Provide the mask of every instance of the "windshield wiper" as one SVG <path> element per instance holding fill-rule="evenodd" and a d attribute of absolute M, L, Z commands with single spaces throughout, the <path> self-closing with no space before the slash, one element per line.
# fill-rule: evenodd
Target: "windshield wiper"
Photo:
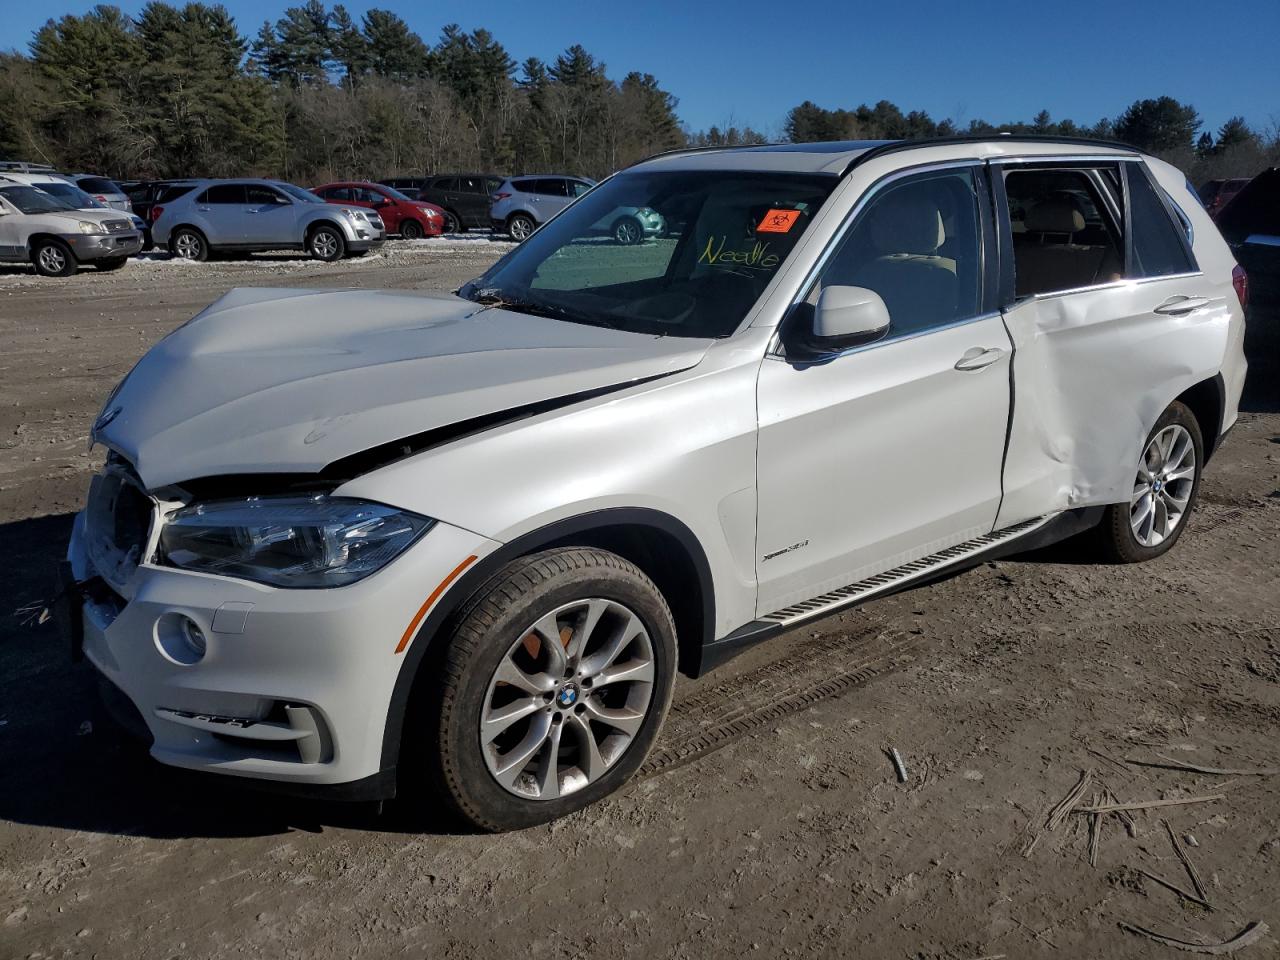
<path fill-rule="evenodd" d="M 486 309 L 496 308 L 554 319 L 597 326 L 616 328 L 616 323 L 603 317 L 587 314 L 559 305 L 517 296 L 508 295 L 494 288 L 485 288 L 475 292 L 471 299 Z"/>

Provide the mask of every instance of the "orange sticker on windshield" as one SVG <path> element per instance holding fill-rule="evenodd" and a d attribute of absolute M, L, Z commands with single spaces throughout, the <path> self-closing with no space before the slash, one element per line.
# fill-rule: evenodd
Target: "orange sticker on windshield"
<path fill-rule="evenodd" d="M 792 209 L 770 209 L 756 228 L 756 232 L 768 232 L 785 233 L 789 231 L 798 219 L 801 211 Z"/>

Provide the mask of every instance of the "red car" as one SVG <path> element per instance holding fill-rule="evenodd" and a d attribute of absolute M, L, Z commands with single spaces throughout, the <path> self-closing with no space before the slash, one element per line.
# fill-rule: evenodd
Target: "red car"
<path fill-rule="evenodd" d="M 441 208 L 433 204 L 412 199 L 392 187 L 368 182 L 337 182 L 313 188 L 313 192 L 330 203 L 374 209 L 383 220 L 388 234 L 398 234 L 407 240 L 440 235 L 444 232 L 445 215 Z"/>

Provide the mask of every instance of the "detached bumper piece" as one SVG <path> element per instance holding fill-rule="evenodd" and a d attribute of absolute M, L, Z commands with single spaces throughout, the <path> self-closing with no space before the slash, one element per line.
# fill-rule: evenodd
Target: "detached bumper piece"
<path fill-rule="evenodd" d="M 161 720 L 175 723 L 207 733 L 227 745 L 245 751 L 245 755 L 277 760 L 290 760 L 303 763 L 322 763 L 332 759 L 332 740 L 318 711 L 312 707 L 276 701 L 263 719 L 206 714 L 160 707 L 154 710 L 154 715 Z"/>

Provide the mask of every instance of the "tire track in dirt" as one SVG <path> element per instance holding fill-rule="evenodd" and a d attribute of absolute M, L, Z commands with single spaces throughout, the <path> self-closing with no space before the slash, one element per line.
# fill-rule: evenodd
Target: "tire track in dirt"
<path fill-rule="evenodd" d="M 918 632 L 885 629 L 879 624 L 850 633 L 799 643 L 785 657 L 695 693 L 673 705 L 653 752 L 641 767 L 636 779 L 647 779 L 706 756 L 790 716 L 801 713 L 821 701 L 836 697 L 894 671 L 913 661 L 912 652 L 923 638 Z"/>

